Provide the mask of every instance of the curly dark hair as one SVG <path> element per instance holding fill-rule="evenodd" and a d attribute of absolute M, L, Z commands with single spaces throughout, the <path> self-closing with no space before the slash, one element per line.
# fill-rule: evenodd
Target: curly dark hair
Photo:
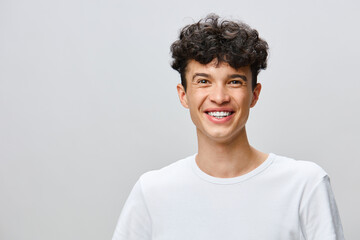
<path fill-rule="evenodd" d="M 171 45 L 171 49 L 173 61 L 171 66 L 180 73 L 182 86 L 183 85 L 186 92 L 186 83 L 185 74 L 187 65 L 190 60 L 194 60 L 202 64 L 207 64 L 217 58 L 217 64 L 225 62 L 235 69 L 241 67 L 250 65 L 252 73 L 252 89 L 254 89 L 257 83 L 257 76 L 261 69 L 265 69 L 267 65 L 268 47 L 267 42 L 260 38 L 256 30 L 243 23 L 238 21 L 220 20 L 219 16 L 215 14 L 210 14 L 198 22 L 184 27 L 180 33 L 179 39 Z"/>

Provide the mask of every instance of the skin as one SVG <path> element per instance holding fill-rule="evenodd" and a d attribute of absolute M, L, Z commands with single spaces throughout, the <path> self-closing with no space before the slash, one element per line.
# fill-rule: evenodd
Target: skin
<path fill-rule="evenodd" d="M 200 169 L 211 176 L 222 178 L 227 178 L 239 176 L 248 173 L 260 165 L 269 155 L 253 148 L 248 141 L 245 125 L 249 116 L 250 108 L 254 107 L 258 101 L 261 88 L 261 83 L 257 84 L 253 91 L 251 87 L 252 76 L 250 67 L 246 66 L 238 69 L 234 69 L 226 63 L 217 64 L 217 60 L 215 58 L 213 61 L 205 65 L 193 60 L 189 61 L 185 75 L 187 83 L 187 88 L 186 92 L 181 84 L 177 84 L 177 90 L 180 101 L 184 107 L 189 109 L 191 118 L 196 127 L 198 142 L 198 153 L 196 156 L 196 162 Z M 219 108 L 222 107 L 230 108 L 234 112 L 232 118 L 228 121 L 224 123 L 215 123 L 209 120 L 205 110 L 211 108 Z"/>

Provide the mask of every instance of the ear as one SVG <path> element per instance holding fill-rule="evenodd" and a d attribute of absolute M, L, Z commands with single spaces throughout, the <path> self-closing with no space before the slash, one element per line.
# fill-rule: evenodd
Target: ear
<path fill-rule="evenodd" d="M 184 88 L 182 84 L 178 84 L 177 86 L 177 90 L 180 102 L 181 102 L 182 106 L 186 107 L 184 108 L 189 108 L 188 103 L 187 96 Z"/>
<path fill-rule="evenodd" d="M 256 104 L 259 98 L 260 93 L 261 91 L 261 87 L 262 87 L 260 83 L 257 83 L 257 84 L 252 93 L 253 94 L 252 99 L 250 106 L 250 108 L 254 107 Z"/>

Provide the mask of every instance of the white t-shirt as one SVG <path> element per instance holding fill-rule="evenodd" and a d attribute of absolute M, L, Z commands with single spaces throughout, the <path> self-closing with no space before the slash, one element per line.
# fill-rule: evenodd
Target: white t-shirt
<path fill-rule="evenodd" d="M 314 163 L 306 161 L 299 161 L 270 153 L 268 158 L 257 168 L 246 174 L 232 178 L 218 178 L 207 174 L 200 169 L 195 160 L 196 154 L 175 162 L 161 169 L 144 173 L 135 184 L 122 210 L 114 235 L 112 240 L 282 240 L 340 240 L 344 239 L 342 227 L 335 200 L 332 192 L 328 175 L 323 169 Z"/>

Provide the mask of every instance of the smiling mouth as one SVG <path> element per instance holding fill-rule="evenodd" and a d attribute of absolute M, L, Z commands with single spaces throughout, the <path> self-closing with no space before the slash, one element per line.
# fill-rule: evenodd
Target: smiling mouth
<path fill-rule="evenodd" d="M 235 112 L 221 111 L 213 111 L 211 112 L 206 112 L 206 114 L 207 114 L 218 119 L 223 119 L 221 118 L 227 117 L 233 114 Z"/>

